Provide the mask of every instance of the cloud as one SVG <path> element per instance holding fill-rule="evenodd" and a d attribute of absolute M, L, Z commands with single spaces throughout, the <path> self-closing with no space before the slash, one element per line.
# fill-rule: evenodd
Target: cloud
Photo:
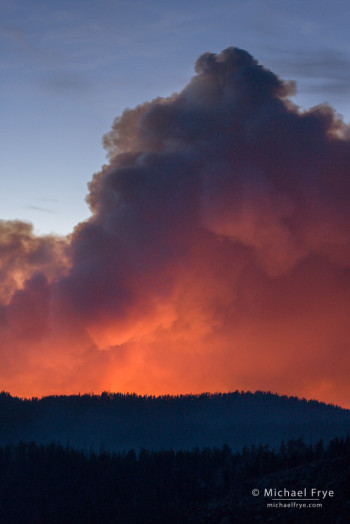
<path fill-rule="evenodd" d="M 258 63 L 247 51 L 230 47 L 219 54 L 205 53 L 196 61 L 195 75 L 180 93 L 125 110 L 104 139 L 110 162 L 91 180 L 88 200 L 93 216 L 78 225 L 66 241 L 50 237 L 34 238 L 28 225 L 3 223 L 8 241 L 1 252 L 6 280 L 11 283 L 3 291 L 2 322 L 2 352 L 7 363 L 2 372 L 3 386 L 16 394 L 66 393 L 106 389 L 144 393 L 179 393 L 239 389 L 264 389 L 307 396 L 346 404 L 349 392 L 347 377 L 350 369 L 348 321 L 350 301 L 350 212 L 348 207 L 350 155 L 349 130 L 327 105 L 301 113 L 289 100 L 296 85 L 284 81 Z"/>
<path fill-rule="evenodd" d="M 16 292 L 21 289 L 26 281 L 36 274 L 42 272 L 46 279 L 51 280 L 62 275 L 68 264 L 64 251 L 67 244 L 66 239 L 53 236 L 49 236 L 38 237 L 33 234 L 33 228 L 31 224 L 19 221 L 0 221 L 0 298 L 3 305 L 8 303 Z"/>
<path fill-rule="evenodd" d="M 344 53 L 338 50 L 327 49 L 314 51 L 310 50 L 305 54 L 302 50 L 290 52 L 292 51 L 274 49 L 274 53 L 276 58 L 273 62 L 278 69 L 284 74 L 303 80 L 303 90 L 306 92 L 312 92 L 334 94 L 347 96 L 350 79 L 350 61 L 348 56 Z"/>
<path fill-rule="evenodd" d="M 83 75 L 75 73 L 60 71 L 62 72 L 57 72 L 49 78 L 45 79 L 43 82 L 44 86 L 51 91 L 60 93 L 61 92 L 83 92 L 88 91 L 91 87 L 91 82 L 86 79 Z"/>
<path fill-rule="evenodd" d="M 26 32 L 22 29 L 16 26 L 5 24 L 0 24 L 0 37 L 6 41 L 17 43 L 21 43 L 25 40 L 27 36 Z"/>
<path fill-rule="evenodd" d="M 30 209 L 32 210 L 46 213 L 53 214 L 56 212 L 51 209 L 46 208 L 39 206 L 32 205 L 28 205 L 26 206 L 22 206 L 26 208 L 26 209 Z"/>

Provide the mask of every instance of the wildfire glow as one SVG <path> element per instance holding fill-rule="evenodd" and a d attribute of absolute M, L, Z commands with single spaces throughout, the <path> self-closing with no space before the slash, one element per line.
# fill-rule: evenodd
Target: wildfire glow
<path fill-rule="evenodd" d="M 349 130 L 326 105 L 301 113 L 287 98 L 294 88 L 261 66 L 246 51 L 230 48 L 217 55 L 206 53 L 197 60 L 195 76 L 181 93 L 124 112 L 105 139 L 110 161 L 90 184 L 91 219 L 78 225 L 69 238 L 34 237 L 29 225 L 18 222 L 2 222 L 0 242 L 1 305 L 0 314 L 1 388 L 22 396 L 102 391 L 107 390 L 153 394 L 258 389 L 319 399 L 350 407 L 350 326 L 350 155 Z"/>

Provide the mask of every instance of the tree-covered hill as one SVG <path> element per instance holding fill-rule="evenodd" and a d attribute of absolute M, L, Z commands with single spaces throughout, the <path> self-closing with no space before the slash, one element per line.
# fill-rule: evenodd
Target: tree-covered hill
<path fill-rule="evenodd" d="M 260 443 L 275 447 L 283 440 L 304 438 L 305 442 L 313 443 L 322 438 L 326 442 L 333 437 L 345 435 L 350 429 L 350 411 L 318 402 L 261 392 L 246 393 L 237 392 L 227 393 L 157 397 L 104 393 L 100 395 L 51 396 L 40 399 L 20 399 L 3 392 L 0 396 L 0 444 L 34 441 L 40 444 L 47 444 L 53 441 L 79 449 L 120 451 L 126 449 L 190 449 L 194 447 L 221 446 L 226 443 L 234 450 Z"/>
<path fill-rule="evenodd" d="M 107 524 L 263 524 L 267 523 L 286 524 L 345 524 L 349 522 L 350 498 L 349 494 L 350 476 L 350 438 L 333 439 L 326 448 L 321 441 L 312 446 L 299 439 L 286 442 L 276 451 L 264 446 L 245 447 L 241 452 L 234 452 L 227 446 L 182 451 L 166 450 L 158 451 L 142 450 L 138 453 L 132 450 L 113 454 L 105 452 L 98 454 L 79 451 L 59 445 L 38 445 L 34 442 L 0 447 L 0 522 L 5 524 Z M 313 488 L 331 491 L 335 495 L 322 500 L 322 507 L 300 509 L 295 507 L 267 507 L 273 498 L 262 496 L 265 488 L 285 488 L 291 490 L 309 490 Z M 252 496 L 252 489 L 259 489 L 260 497 Z"/>

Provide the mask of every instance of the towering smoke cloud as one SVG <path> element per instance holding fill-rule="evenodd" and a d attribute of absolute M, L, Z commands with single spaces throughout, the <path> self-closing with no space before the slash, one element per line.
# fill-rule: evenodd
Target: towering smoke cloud
<path fill-rule="evenodd" d="M 231 47 L 218 54 L 204 53 L 195 64 L 196 74 L 182 92 L 126 110 L 103 139 L 110 161 L 90 182 L 88 199 L 92 213 L 91 219 L 78 225 L 69 239 L 33 238 L 29 226 L 19 223 L 1 223 L 1 364 L 0 375 L 2 388 L 21 395 L 112 390 L 154 394 L 246 389 L 260 389 L 312 397 L 349 406 L 350 340 L 350 154 L 349 129 L 327 104 L 301 113 L 287 97 L 294 93 L 295 85 L 283 81 L 243 50 Z"/>

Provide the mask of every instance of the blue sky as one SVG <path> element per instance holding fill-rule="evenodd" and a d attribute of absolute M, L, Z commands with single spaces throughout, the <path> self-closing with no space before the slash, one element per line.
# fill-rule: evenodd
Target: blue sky
<path fill-rule="evenodd" d="M 344 0 L 257 0 L 179 1 L 171 3 L 162 1 L 62 0 L 41 1 L 37 0 L 2 0 L 0 32 L 1 44 L 1 152 L 0 219 L 20 219 L 32 222 L 37 233 L 69 233 L 75 225 L 90 214 L 84 201 L 87 191 L 87 183 L 106 160 L 101 137 L 109 130 L 114 118 L 122 113 L 123 109 L 182 89 L 192 75 L 194 62 L 205 51 L 218 52 L 229 46 L 237 46 L 247 50 L 264 65 L 283 77 L 297 82 L 298 93 L 293 101 L 305 108 L 327 101 L 350 122 L 350 44 L 348 36 L 348 23 L 350 19 L 350 4 Z"/>

